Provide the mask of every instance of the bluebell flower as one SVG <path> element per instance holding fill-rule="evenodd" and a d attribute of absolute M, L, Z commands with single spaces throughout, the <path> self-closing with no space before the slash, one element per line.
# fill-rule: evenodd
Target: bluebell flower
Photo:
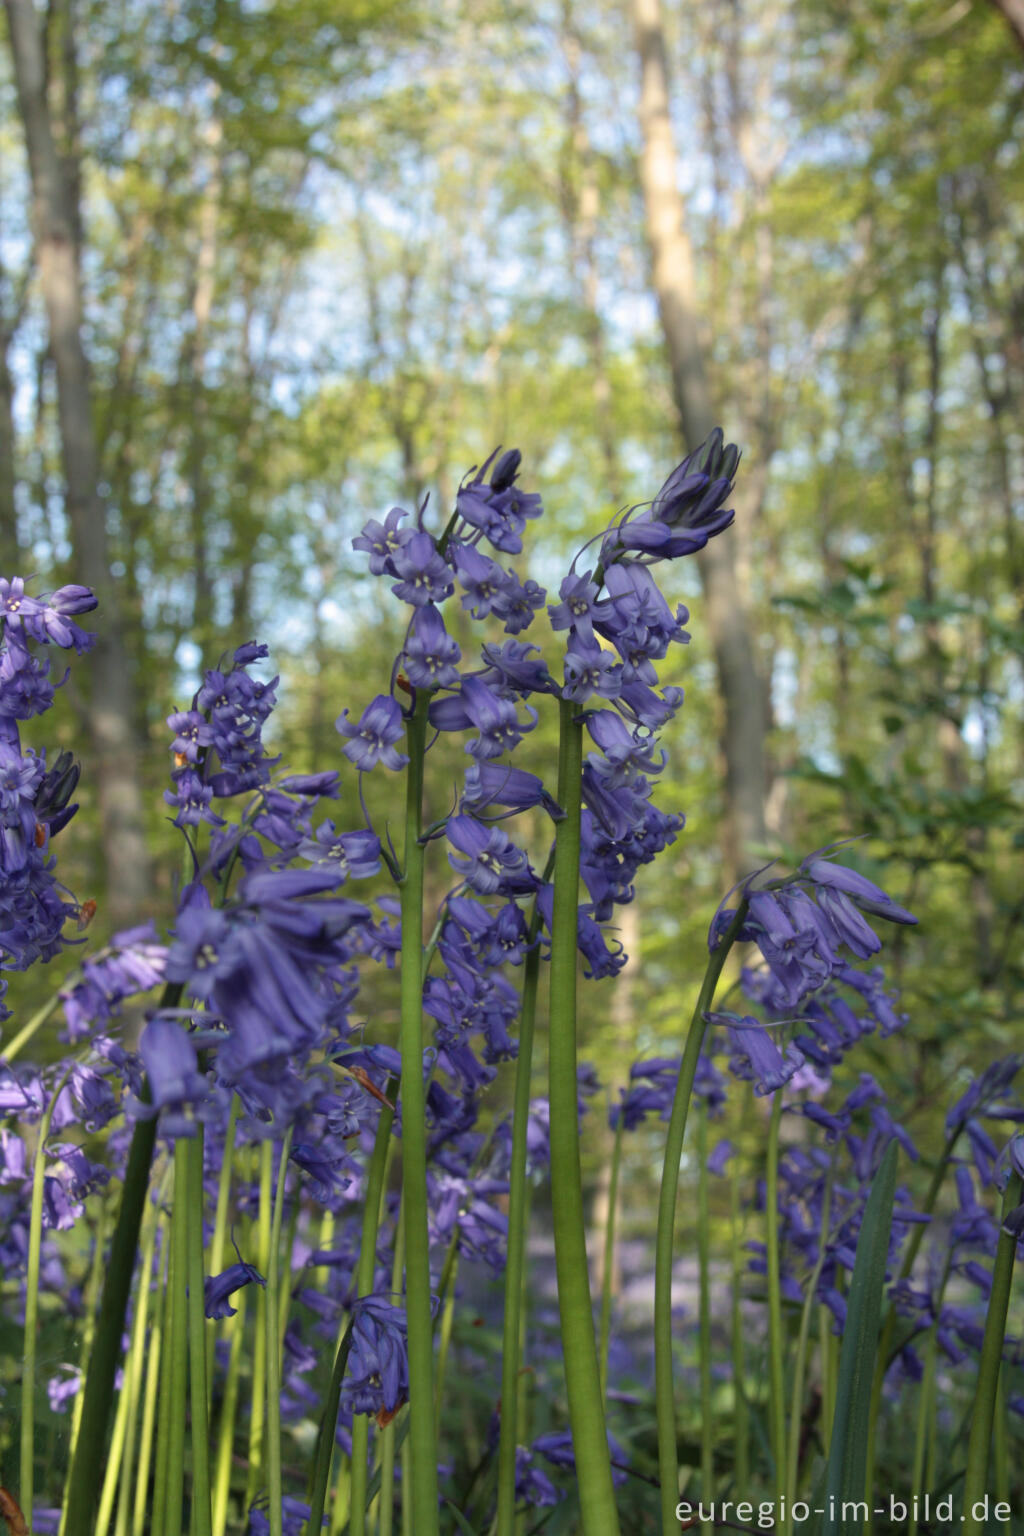
<path fill-rule="evenodd" d="M 282 1494 L 282 1526 L 283 1536 L 305 1536 L 309 1521 L 311 1510 L 309 1504 L 289 1494 Z M 247 1536 L 270 1536 L 271 1525 L 266 1507 L 267 1500 L 264 1495 L 258 1502 L 254 1502 L 250 1509 Z M 325 1515 L 320 1523 L 325 1526 L 329 1518 Z"/>
<path fill-rule="evenodd" d="M 348 721 L 348 710 L 343 711 L 336 722 L 336 729 L 348 739 L 342 751 L 362 772 L 371 769 L 380 763 L 395 772 L 408 764 L 409 758 L 395 749 L 395 743 L 404 738 L 405 730 L 400 706 L 394 698 L 388 695 L 378 695 L 364 710 L 357 725 Z"/>
<path fill-rule="evenodd" d="M 563 579 L 559 590 L 562 601 L 557 605 L 549 605 L 548 612 L 552 628 L 556 631 L 572 627 L 585 643 L 594 643 L 593 625 L 609 611 L 610 603 L 600 600 L 598 584 L 592 580 L 593 572 L 589 570 L 582 576 L 571 573 Z"/>
<path fill-rule="evenodd" d="M 516 1500 L 532 1508 L 550 1507 L 559 1502 L 563 1495 L 554 1485 L 544 1472 L 535 1464 L 532 1453 L 523 1446 L 516 1446 L 515 1491 Z"/>
<path fill-rule="evenodd" d="M 510 640 L 501 645 L 488 642 L 481 647 L 481 656 L 486 665 L 482 675 L 485 682 L 502 692 L 523 695 L 538 693 L 559 693 L 559 688 L 537 648 L 529 643 Z"/>
<path fill-rule="evenodd" d="M 374 833 L 363 829 L 338 834 L 332 821 L 326 819 L 317 829 L 313 836 L 304 838 L 296 849 L 297 855 L 312 862 L 328 864 L 337 871 L 339 882 L 349 878 L 358 879 L 367 878 L 379 873 L 381 862 L 380 838 Z"/>
<path fill-rule="evenodd" d="M 239 1260 L 216 1276 L 209 1276 L 204 1279 L 204 1304 L 205 1316 L 209 1319 L 219 1319 L 236 1315 L 237 1309 L 230 1305 L 230 1297 L 240 1289 L 254 1282 L 265 1288 L 266 1280 L 254 1266 Z"/>
<path fill-rule="evenodd" d="M 352 1341 L 342 1395 L 356 1413 L 392 1416 L 408 1398 L 408 1365 L 405 1311 L 384 1296 L 372 1294 L 357 1298 L 352 1309 Z"/>
<path fill-rule="evenodd" d="M 725 1023 L 731 1054 L 730 1069 L 739 1079 L 754 1081 L 756 1095 L 761 1096 L 774 1092 L 789 1082 L 804 1063 L 803 1053 L 791 1042 L 781 1051 L 769 1031 L 758 1021 L 748 1016 L 740 1019 L 732 1015 L 716 1013 L 704 1015 L 709 1023 Z"/>
<path fill-rule="evenodd" d="M 409 681 L 415 688 L 434 689 L 440 687 L 454 687 L 458 681 L 456 666 L 461 654 L 458 644 L 447 632 L 439 609 L 431 603 L 416 610 L 403 651 L 403 664 Z"/>
<path fill-rule="evenodd" d="M 501 828 L 482 824 L 469 816 L 459 815 L 448 818 L 445 835 L 456 851 L 448 854 L 450 864 L 472 889 L 483 895 L 512 896 L 534 892 L 539 883 L 523 851 L 516 847 Z"/>
<path fill-rule="evenodd" d="M 620 695 L 622 688 L 622 664 L 615 654 L 605 650 L 595 641 L 588 643 L 573 634 L 564 660 L 565 682 L 562 691 L 564 698 L 583 702 L 594 694 L 605 699 L 615 699 Z"/>
<path fill-rule="evenodd" d="M 353 541 L 353 548 L 370 553 L 370 569 L 373 575 L 397 574 L 393 562 L 395 555 L 412 536 L 414 530 L 401 528 L 401 524 L 408 515 L 402 508 L 394 507 L 387 513 L 384 524 L 370 518 L 361 532 Z"/>
<path fill-rule="evenodd" d="M 511 765 L 478 760 L 467 766 L 459 809 L 482 817 L 495 806 L 501 806 L 514 813 L 541 805 L 555 821 L 564 819 L 565 812 L 559 807 L 538 776 Z"/>
<path fill-rule="evenodd" d="M 432 537 L 426 532 L 416 531 L 395 551 L 391 561 L 392 572 L 402 578 L 391 587 L 394 594 L 406 602 L 418 607 L 425 607 L 442 601 L 455 590 L 451 572 L 443 557 L 439 553 Z"/>
<path fill-rule="evenodd" d="M 532 1444 L 532 1452 L 542 1456 L 553 1465 L 575 1471 L 576 1465 L 571 1432 L 567 1430 L 542 1434 Z M 627 1479 L 628 1455 L 610 1430 L 606 1430 L 609 1452 L 611 1457 L 613 1483 L 620 1487 Z"/>

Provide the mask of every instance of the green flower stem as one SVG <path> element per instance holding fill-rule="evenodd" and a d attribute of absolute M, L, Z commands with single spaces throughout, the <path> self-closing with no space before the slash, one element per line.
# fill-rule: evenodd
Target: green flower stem
<path fill-rule="evenodd" d="M 963 1489 L 964 1536 L 983 1536 L 986 1522 L 975 1514 L 975 1508 L 985 1497 L 995 1409 L 1012 1274 L 1017 1244 L 1016 1237 L 1001 1229 L 994 1265 L 974 1399 Z M 1022 1180 L 1015 1172 L 1009 1179 L 1002 1203 L 1002 1222 L 1022 1202 Z"/>
<path fill-rule="evenodd" d="M 528 1230 L 527 1214 L 529 1191 L 526 1167 L 536 1009 L 540 967 L 539 943 L 527 951 L 524 966 L 514 1095 L 509 1180 L 508 1231 L 504 1294 L 500 1434 L 499 1443 L 496 1536 L 513 1536 L 515 1515 L 515 1457 L 517 1441 L 517 1405 L 522 1357 L 522 1300 Z M 532 941 L 538 937 L 540 921 L 535 902 L 528 931 Z"/>
<path fill-rule="evenodd" d="M 96 1314 L 106 1262 L 106 1238 L 109 1213 L 106 1204 L 101 1202 L 94 1237 L 93 1256 L 86 1293 L 85 1323 L 83 1329 L 81 1352 L 83 1375 L 86 1371 L 95 1332 Z M 69 1437 L 69 1458 L 73 1456 L 82 1416 L 82 1395 L 79 1391 L 75 1397 Z"/>
<path fill-rule="evenodd" d="M 1005 1394 L 1006 1370 L 1001 1368 L 997 1379 L 994 1430 L 995 1478 L 995 1500 L 1011 1508 L 1010 1487 L 1010 1458 L 1009 1433 Z M 1004 1536 L 1011 1536 L 1011 1522 L 1009 1518 L 1003 1523 Z"/>
<path fill-rule="evenodd" d="M 730 1181 L 731 1248 L 731 1346 L 733 1389 L 733 1429 L 734 1485 L 738 1491 L 749 1487 L 749 1409 L 745 1384 L 745 1341 L 742 1312 L 742 1280 L 746 1270 L 742 1245 L 739 1176 L 735 1168 Z"/>
<path fill-rule="evenodd" d="M 0 1057 L 9 1064 L 15 1059 L 57 1009 L 60 1002 L 60 994 L 55 994 L 31 1017 L 23 1027 L 9 1042 L 5 1043 L 0 1053 Z"/>
<path fill-rule="evenodd" d="M 118 1221 L 113 1238 L 102 1300 L 83 1393 L 82 1423 L 66 1486 L 64 1536 L 90 1536 L 105 1460 L 104 1447 L 113 1396 L 114 1383 L 156 1135 L 156 1116 L 137 1120 L 131 1143 Z M 177 1007 L 183 991 L 181 984 L 168 983 L 163 990 L 161 1008 Z M 139 1097 L 144 1104 L 151 1102 L 148 1081 L 144 1080 Z"/>
<path fill-rule="evenodd" d="M 211 1493 L 209 1454 L 209 1403 L 207 1379 L 207 1330 L 204 1301 L 204 1253 L 203 1230 L 204 1191 L 203 1177 L 204 1143 L 203 1127 L 198 1123 L 194 1139 L 180 1138 L 175 1150 L 176 1163 L 181 1147 L 184 1170 L 184 1188 L 186 1215 L 187 1319 L 191 1414 L 192 1476 L 192 1536 L 212 1536 Z"/>
<path fill-rule="evenodd" d="M 707 1168 L 708 1144 L 708 1114 L 706 1101 L 701 1099 L 696 1106 L 697 1120 L 697 1246 L 699 1293 L 699 1370 L 701 1417 L 701 1502 L 708 1507 L 715 1500 L 714 1466 L 714 1426 L 711 1365 L 712 1361 L 710 1276 L 710 1251 L 709 1176 Z M 712 1536 L 713 1526 L 710 1520 L 702 1521 L 702 1536 Z"/>
<path fill-rule="evenodd" d="M 228 1120 L 223 1149 L 213 1227 L 208 1258 L 208 1273 L 212 1276 L 220 1274 L 223 1269 L 229 1228 L 231 1187 L 233 1174 L 233 1161 L 240 1104 L 238 1094 L 232 1093 Z M 207 1330 L 207 1356 L 206 1373 L 208 1404 L 212 1404 L 216 1340 L 218 1331 L 216 1326 Z"/>
<path fill-rule="evenodd" d="M 396 1420 L 392 1420 L 382 1431 L 380 1437 L 380 1490 L 377 1500 L 378 1517 L 377 1536 L 392 1536 L 394 1521 L 394 1499 L 396 1448 Z M 404 1226 L 400 1219 L 395 1241 L 392 1272 L 392 1289 L 396 1291 L 400 1285 L 404 1259 Z M 410 1465 L 406 1448 L 407 1440 L 403 1439 L 402 1471 L 403 1509 L 408 1504 L 411 1479 Z"/>
<path fill-rule="evenodd" d="M 34 1396 L 36 1388 L 36 1360 L 43 1201 L 46 1160 L 46 1144 L 55 1105 L 69 1075 L 66 1071 L 55 1086 L 40 1121 L 34 1159 L 24 1312 L 24 1343 L 21 1400 L 20 1469 L 19 1499 L 28 1529 L 28 1536 L 32 1536 L 34 1481 Z"/>
<path fill-rule="evenodd" d="M 166 1479 L 162 1512 L 164 1536 L 178 1536 L 181 1527 L 183 1506 L 189 1349 L 188 1284 L 189 1210 L 187 1164 L 189 1145 L 188 1138 L 178 1137 L 174 1151 L 174 1184 L 171 1223 L 171 1266 L 169 1280 L 170 1317 L 165 1342 L 165 1355 L 168 1389 L 166 1400 L 162 1399 L 159 1427 L 160 1440 L 167 1443 Z"/>
<path fill-rule="evenodd" d="M 359 1258 L 356 1273 L 356 1296 L 364 1296 L 372 1291 L 376 1265 L 377 1240 L 385 1191 L 387 1169 L 394 1144 L 392 1137 L 394 1110 L 389 1106 L 395 1102 L 399 1086 L 398 1078 L 389 1079 L 385 1096 L 390 1102 L 381 1106 L 373 1147 L 367 1171 Z M 368 1470 L 369 1416 L 360 1414 L 353 1417 L 350 1492 L 349 1536 L 365 1536 Z M 310 1536 L 319 1531 L 319 1526 L 311 1521 L 309 1528 Z M 330 1426 L 330 1444 L 334 1441 L 334 1421 Z M 324 1483 L 326 1489 L 330 1471 L 329 1461 Z M 334 1420 L 337 1415 L 337 1404 L 334 1405 Z"/>
<path fill-rule="evenodd" d="M 405 1295 L 410 1393 L 410 1447 L 412 1487 L 404 1492 L 415 1508 L 421 1536 L 438 1536 L 438 1494 L 434 1416 L 434 1372 L 428 1225 L 422 995 L 423 961 L 423 893 L 425 849 L 421 841 L 424 763 L 429 695 L 420 689 L 407 724 L 408 754 L 404 867 L 400 886 L 401 922 L 402 1195 L 406 1276 Z"/>
<path fill-rule="evenodd" d="M 257 1292 L 257 1316 L 252 1356 L 249 1444 L 249 1459 L 246 1486 L 246 1503 L 250 1508 L 256 1494 L 263 1484 L 265 1468 L 265 1432 L 267 1353 L 267 1292 L 265 1286 Z M 265 1166 L 258 1152 L 261 1193 L 256 1221 L 257 1268 L 266 1277 L 270 1263 L 272 1208 L 268 1187 L 263 1184 Z"/>
<path fill-rule="evenodd" d="M 576 1033 L 578 900 L 581 829 L 582 728 L 574 701 L 561 700 L 557 800 L 567 815 L 557 824 L 550 965 L 550 1020 L 549 1075 L 551 1190 L 556 1268 L 567 1395 L 584 1536 L 617 1536 L 619 1524 L 612 1478 L 590 1290 L 579 1144 Z"/>
<path fill-rule="evenodd" d="M 94 1536 L 107 1536 L 120 1476 L 120 1470 L 124 1456 L 129 1427 L 129 1393 L 123 1389 L 119 1395 L 111 1438 L 109 1455 L 102 1486 Z"/>
<path fill-rule="evenodd" d="M 243 1288 L 234 1298 L 235 1315 L 225 1320 L 230 1341 L 228 1363 L 218 1424 L 212 1507 L 212 1524 L 214 1536 L 225 1536 L 230 1490 L 235 1427 L 239 1394 L 242 1355 L 245 1337 L 245 1320 L 247 1308 L 247 1288 Z"/>
<path fill-rule="evenodd" d="M 781 1122 L 782 1094 L 778 1088 L 772 1096 L 766 1171 L 765 1203 L 766 1207 L 766 1256 L 769 1320 L 769 1356 L 770 1430 L 776 1497 L 781 1505 L 786 1487 L 786 1411 L 784 1381 L 778 1204 L 779 1139 Z M 789 1524 L 787 1509 L 779 1519 L 777 1528 L 781 1536 L 788 1536 Z"/>
<path fill-rule="evenodd" d="M 743 898 L 726 933 L 711 954 L 687 1034 L 668 1127 L 659 1201 L 655 1262 L 654 1334 L 655 1346 L 655 1388 L 661 1509 L 663 1536 L 678 1536 L 679 1525 L 675 1512 L 678 1496 L 678 1465 L 673 1371 L 671 1286 L 679 1173 L 689 1104 L 705 1029 L 704 1014 L 710 1009 L 724 964 L 747 915 L 747 902 Z"/>
<path fill-rule="evenodd" d="M 272 1202 L 272 1220 L 267 1271 L 265 1320 L 266 1330 L 266 1457 L 270 1536 L 283 1536 L 282 1496 L 283 1492 L 280 1405 L 282 1374 L 280 1310 L 280 1293 L 281 1234 L 288 1159 L 292 1138 L 290 1126 L 282 1139 L 276 1186 Z M 270 1206 L 273 1180 L 273 1143 L 268 1140 L 262 1146 L 261 1179 L 261 1202 Z M 195 1536 L 205 1536 L 201 1529 Z"/>
<path fill-rule="evenodd" d="M 599 1364 L 603 1401 L 607 1401 L 608 1365 L 611 1327 L 612 1293 L 616 1254 L 618 1195 L 622 1156 L 624 1117 L 620 1112 L 615 1129 L 609 1180 L 608 1205 L 603 1248 L 601 1306 L 599 1328 Z"/>
<path fill-rule="evenodd" d="M 817 1259 L 806 1284 L 791 1385 L 786 1484 L 786 1508 L 791 1509 L 796 1499 L 799 1468 L 799 1456 L 802 1427 L 802 1412 L 811 1318 L 814 1309 L 816 1292 L 827 1252 L 826 1239 L 829 1229 L 834 1172 L 834 1159 L 830 1164 L 826 1178 L 820 1227 L 821 1234 Z"/>
<path fill-rule="evenodd" d="M 529 1265 L 524 1260 L 519 1296 L 519 1323 L 518 1356 L 520 1367 L 515 1389 L 516 1393 L 515 1402 L 516 1444 L 526 1446 L 530 1444 L 531 1406 L 531 1372 L 523 1365 L 529 1321 L 530 1301 L 530 1288 Z M 525 1193 L 526 1197 L 523 1218 L 523 1231 L 528 1234 L 530 1230 L 530 1216 L 533 1197 L 533 1186 L 527 1181 Z M 529 1510 L 521 1508 L 514 1527 L 515 1536 L 525 1536 L 531 1520 Z"/>
<path fill-rule="evenodd" d="M 115 1536 L 128 1536 L 134 1478 L 136 1449 L 148 1359 L 150 1369 L 155 1371 L 152 1348 L 147 1346 L 150 1303 L 153 1292 L 151 1281 L 156 1240 L 157 1218 L 155 1206 L 150 1205 L 144 1216 L 139 1288 L 128 1357 L 125 1368 L 125 1388 L 122 1394 L 128 1401 L 128 1436 L 118 1467 L 119 1488 Z"/>
<path fill-rule="evenodd" d="M 161 1354 L 166 1306 L 161 1304 L 161 1298 L 166 1297 L 168 1285 L 169 1234 L 166 1219 L 162 1211 L 158 1219 L 161 1235 L 161 1273 L 158 1279 L 153 1327 L 146 1353 L 146 1377 L 139 1448 L 138 1476 L 135 1485 L 132 1507 L 131 1536 L 143 1536 L 146 1529 L 146 1510 L 159 1384 L 161 1377 Z M 126 1484 L 125 1501 L 130 1484 Z"/>

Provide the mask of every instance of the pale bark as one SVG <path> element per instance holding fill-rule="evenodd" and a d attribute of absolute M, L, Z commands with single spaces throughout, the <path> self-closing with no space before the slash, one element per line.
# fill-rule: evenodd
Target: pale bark
<path fill-rule="evenodd" d="M 993 5 L 1001 12 L 1014 33 L 1018 43 L 1024 49 L 1024 0 L 992 0 Z"/>
<path fill-rule="evenodd" d="M 641 73 L 640 122 L 642 138 L 641 175 L 655 291 L 670 364 L 673 394 L 686 447 L 695 448 L 716 425 L 697 316 L 694 260 L 677 179 L 677 159 L 669 108 L 668 76 L 660 0 L 632 0 Z M 765 837 L 766 762 L 765 745 L 767 718 L 765 690 L 756 668 L 750 625 L 736 577 L 736 539 L 743 536 L 743 528 L 713 539 L 698 558 L 705 597 L 705 616 L 714 649 L 723 709 L 721 741 L 725 772 L 728 817 L 726 854 L 737 875 L 747 871 Z"/>
<path fill-rule="evenodd" d="M 88 668 L 92 684 L 89 717 L 102 830 L 110 921 L 116 926 L 138 921 L 148 899 L 148 866 L 138 768 L 140 752 L 134 729 L 133 681 L 121 637 L 116 593 L 110 576 L 104 507 L 98 489 L 99 477 L 88 368 L 82 341 L 82 303 L 77 257 L 77 209 L 72 205 L 71 180 L 58 159 L 47 93 L 40 21 L 32 0 L 6 0 L 19 109 L 27 146 L 32 192 L 32 216 L 36 256 L 57 383 L 58 418 L 66 489 L 66 507 L 74 555 L 74 577 L 94 590 L 101 603 L 95 626 L 98 637 Z"/>

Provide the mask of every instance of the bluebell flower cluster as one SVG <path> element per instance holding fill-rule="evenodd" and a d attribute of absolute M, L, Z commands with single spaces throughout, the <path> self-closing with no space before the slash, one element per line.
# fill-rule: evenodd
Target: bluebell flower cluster
<path fill-rule="evenodd" d="M 4 1001 L 8 986 L 4 971 L 21 971 L 37 961 L 47 961 L 60 951 L 65 923 L 82 911 L 56 880 L 50 840 L 68 824 L 78 808 L 72 800 L 80 771 L 69 753 L 61 752 L 48 764 L 46 750 L 27 747 L 22 742 L 22 726 L 48 710 L 68 673 L 54 677 L 49 656 L 39 654 L 42 648 L 53 646 L 83 654 L 94 641 L 74 620 L 97 606 L 90 589 L 71 585 L 37 598 L 28 592 L 22 579 L 1 577 L 0 582 L 0 1023 L 11 1015 Z"/>

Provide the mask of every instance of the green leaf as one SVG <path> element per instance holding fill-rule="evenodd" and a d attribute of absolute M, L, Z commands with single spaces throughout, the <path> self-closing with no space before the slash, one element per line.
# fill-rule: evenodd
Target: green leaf
<path fill-rule="evenodd" d="M 457 1508 L 450 1499 L 444 1498 L 443 1502 L 450 1510 L 460 1532 L 465 1536 L 477 1536 L 477 1534 L 466 1518 Z"/>
<path fill-rule="evenodd" d="M 896 1179 L 897 1145 L 893 1140 L 887 1149 L 874 1182 L 861 1225 L 850 1292 L 838 1374 L 836 1405 L 830 1440 L 830 1452 L 826 1475 L 822 1536 L 840 1536 L 863 1529 L 864 1517 L 842 1519 L 843 1504 L 852 1506 L 865 1499 L 865 1481 L 871 1423 L 871 1399 Z"/>

